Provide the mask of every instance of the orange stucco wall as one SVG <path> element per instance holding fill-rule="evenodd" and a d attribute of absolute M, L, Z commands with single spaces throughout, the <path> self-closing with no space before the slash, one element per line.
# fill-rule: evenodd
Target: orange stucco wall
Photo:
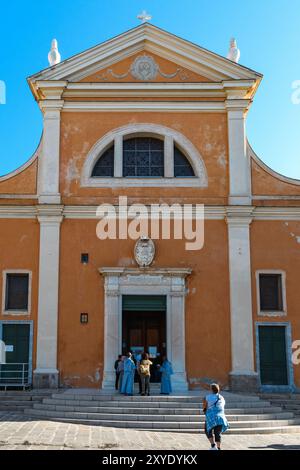
<path fill-rule="evenodd" d="M 60 162 L 60 190 L 63 205 L 98 205 L 104 202 L 117 203 L 120 195 L 128 196 L 128 203 L 187 203 L 223 206 L 228 205 L 229 179 L 227 118 L 226 113 L 144 112 L 66 112 L 62 109 L 61 117 Z M 104 357 L 104 282 L 97 269 L 103 267 L 135 267 L 133 252 L 135 242 L 131 240 L 112 240 L 100 241 L 96 236 L 96 220 L 65 218 L 61 226 L 58 335 L 58 366 L 62 386 L 99 387 L 102 381 Z M 205 225 L 205 245 L 201 251 L 186 251 L 183 240 L 156 240 L 156 255 L 153 267 L 183 267 L 193 269 L 187 280 L 186 313 L 185 317 L 187 374 L 191 385 L 204 384 L 210 379 L 227 386 L 231 367 L 231 339 L 227 226 L 225 220 L 206 220 Z M 208 188 L 178 188 L 174 179 L 174 186 L 167 188 L 83 188 L 79 184 L 86 156 L 98 140 L 114 129 L 133 123 L 151 123 L 166 126 L 183 134 L 199 151 L 206 167 L 208 178 Z M 252 221 L 251 227 L 251 245 L 253 320 L 254 328 L 257 321 L 291 323 L 293 340 L 300 339 L 300 324 L 298 308 L 300 301 L 299 277 L 300 265 L 300 221 Z M 36 353 L 39 248 L 39 224 L 36 219 L 0 219 L 0 272 L 9 269 L 24 269 L 32 271 L 32 316 L 13 317 L 0 314 L 0 320 L 34 320 L 34 368 Z M 280 269 L 286 271 L 287 317 L 259 317 L 257 312 L 255 271 L 260 269 Z M 253 205 L 300 206 L 300 199 L 291 200 L 283 196 L 300 196 L 300 185 L 281 181 L 253 160 L 251 160 L 253 196 L 282 196 L 276 199 L 253 199 Z M 1 195 L 35 195 L 37 190 L 38 159 L 17 175 L 0 182 L 0 205 L 30 205 L 39 203 L 36 199 L 10 199 Z M 151 53 L 163 73 L 170 74 L 182 69 L 173 79 L 158 75 L 157 82 L 209 82 L 207 78 Z M 109 69 L 115 74 L 123 74 L 127 72 L 138 53 L 84 79 L 85 82 L 139 82 L 128 75 L 122 80 L 113 77 Z M 223 100 L 222 95 L 218 97 L 135 97 L 137 101 Z M 300 388 L 300 366 L 294 366 L 295 384 Z M 83 265 L 80 261 L 80 253 L 89 253 L 89 265 Z M 80 313 L 89 313 L 89 324 L 80 324 Z M 69 96 L 66 101 L 82 101 L 83 97 L 73 98 Z M 126 101 L 134 98 L 118 96 L 115 100 Z M 95 100 L 111 100 L 113 98 L 97 96 Z M 2 305 L 2 287 L 0 293 L 0 305 Z M 86 101 L 95 99 L 89 96 Z"/>
<path fill-rule="evenodd" d="M 6 179 L 2 180 L 2 182 L 0 178 L 0 200 L 1 198 L 1 194 L 24 194 L 32 195 L 36 194 L 37 188 L 37 158 L 33 163 L 24 170 L 16 175 Z"/>
<path fill-rule="evenodd" d="M 300 184 L 294 184 L 291 182 L 287 182 L 275 177 L 259 165 L 252 159 L 252 191 L 253 195 L 280 196 L 300 196 Z M 283 200 L 279 202 L 280 206 L 285 204 Z"/>
<path fill-rule="evenodd" d="M 111 130 L 132 123 L 151 123 L 163 125 L 180 132 L 192 142 L 200 153 L 206 166 L 208 177 L 208 188 L 175 188 L 159 188 L 160 197 L 167 202 L 179 197 L 183 203 L 185 199 L 204 202 L 214 204 L 223 204 L 227 202 L 228 188 L 228 155 L 227 132 L 227 120 L 225 114 L 199 113 L 112 113 L 62 113 L 61 147 L 60 189 L 63 197 L 63 204 L 97 204 L 100 196 L 102 200 L 111 200 L 121 195 L 126 195 L 130 198 L 136 198 L 140 201 L 157 202 L 157 188 L 144 188 L 104 189 L 80 188 L 80 177 L 83 165 L 88 153 L 96 142 Z"/>
<path fill-rule="evenodd" d="M 133 251 L 135 242 L 130 240 L 112 240 L 100 241 L 96 236 L 96 220 L 68 220 L 62 224 L 61 241 L 60 290 L 59 311 L 59 367 L 63 384 L 75 386 L 100 386 L 103 370 L 103 321 L 104 295 L 103 280 L 98 271 L 99 267 L 133 266 Z M 205 247 L 199 252 L 185 250 L 184 240 L 162 240 L 156 242 L 156 252 L 154 267 L 190 267 L 193 271 L 188 280 L 188 294 L 186 298 L 186 356 L 188 377 L 192 383 L 204 382 L 208 378 L 217 380 L 223 384 L 227 383 L 230 364 L 229 288 L 227 250 L 227 229 L 224 221 L 207 221 L 205 228 Z M 83 311 L 89 313 L 89 324 L 80 325 L 80 315 Z M 90 261 L 88 265 L 81 265 L 80 254 L 89 253 Z"/>
<path fill-rule="evenodd" d="M 26 320 L 33 320 L 34 324 L 33 361 L 33 367 L 35 367 L 36 353 L 37 317 L 38 293 L 38 277 L 39 255 L 39 224 L 37 220 L 31 219 L 0 219 L 0 254 L 1 252 L 0 261 L 1 282 L 0 295 L 0 320 L 9 320 L 13 321 Z M 32 272 L 31 310 L 31 315 L 4 315 L 2 310 L 3 294 L 3 270 L 27 270 Z"/>
<path fill-rule="evenodd" d="M 299 279 L 300 265 L 300 222 L 284 220 L 280 221 L 254 221 L 251 225 L 251 251 L 252 273 L 253 305 L 253 312 L 254 326 L 256 321 L 263 322 L 290 322 L 292 331 L 292 341 L 300 340 L 300 315 L 299 311 L 300 299 Z M 259 316 L 257 310 L 257 293 L 255 275 L 256 270 L 283 270 L 286 274 L 286 285 L 287 315 L 279 317 L 263 316 Z M 300 364 L 293 367 L 294 372 L 295 384 L 300 388 Z"/>

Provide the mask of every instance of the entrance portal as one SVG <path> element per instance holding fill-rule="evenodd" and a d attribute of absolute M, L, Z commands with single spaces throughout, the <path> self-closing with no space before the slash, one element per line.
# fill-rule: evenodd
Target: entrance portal
<path fill-rule="evenodd" d="M 162 357 L 167 354 L 166 335 L 166 296 L 123 296 L 122 321 L 122 353 L 125 354 L 130 350 L 136 356 L 143 352 L 149 353 L 150 359 L 153 363 L 151 370 L 151 382 L 160 382 L 160 375 L 158 371 L 157 365 L 162 363 Z"/>

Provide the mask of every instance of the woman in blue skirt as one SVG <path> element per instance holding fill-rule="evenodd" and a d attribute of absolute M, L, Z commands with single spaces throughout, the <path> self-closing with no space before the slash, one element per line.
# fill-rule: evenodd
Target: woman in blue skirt
<path fill-rule="evenodd" d="M 161 394 L 165 394 L 168 395 L 173 392 L 172 391 L 171 380 L 171 375 L 173 375 L 173 370 L 171 362 L 169 361 L 168 360 L 166 356 L 164 356 L 162 365 L 158 368 L 161 373 Z"/>

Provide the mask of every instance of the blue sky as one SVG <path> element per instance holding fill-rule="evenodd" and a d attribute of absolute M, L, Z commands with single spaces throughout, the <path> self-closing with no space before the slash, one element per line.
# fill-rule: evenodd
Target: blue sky
<path fill-rule="evenodd" d="M 63 60 L 71 56 L 138 25 L 137 14 L 145 9 L 153 15 L 152 23 L 164 29 L 222 55 L 226 55 L 230 37 L 235 35 L 242 53 L 240 63 L 264 74 L 264 78 L 248 117 L 247 132 L 251 145 L 264 162 L 280 173 L 300 179 L 300 106 L 292 103 L 292 83 L 300 79 L 300 0 L 255 0 L 244 4 L 239 0 L 217 0 L 210 2 L 202 0 L 43 0 L 26 2 L 22 0 L 9 1 L 0 0 L 1 25 L 0 34 L 1 47 L 0 78 L 6 85 L 6 105 L 0 105 L 0 176 L 22 165 L 32 154 L 40 141 L 42 126 L 42 117 L 27 85 L 26 78 L 48 66 L 47 56 L 52 38 L 57 37 Z"/>

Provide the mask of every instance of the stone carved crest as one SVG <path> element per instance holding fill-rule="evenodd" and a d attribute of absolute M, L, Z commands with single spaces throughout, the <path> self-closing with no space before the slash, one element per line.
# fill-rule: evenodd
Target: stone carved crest
<path fill-rule="evenodd" d="M 156 79 L 158 75 L 162 76 L 162 77 L 171 79 L 177 76 L 183 81 L 188 80 L 189 76 L 187 72 L 181 68 L 177 68 L 175 72 L 170 74 L 165 73 L 161 70 L 159 66 L 155 61 L 153 57 L 144 54 L 137 57 L 136 58 L 131 65 L 128 71 L 122 74 L 117 74 L 111 69 L 109 69 L 105 72 L 101 74 L 97 75 L 97 78 L 103 81 L 109 80 L 109 75 L 116 79 L 125 79 L 130 75 L 137 80 L 146 81 L 152 81 Z"/>
<path fill-rule="evenodd" d="M 135 59 L 131 66 L 130 71 L 131 75 L 138 80 L 147 81 L 155 80 L 159 71 L 159 67 L 152 57 L 144 55 L 145 56 L 140 56 Z"/>
<path fill-rule="evenodd" d="M 146 267 L 151 265 L 154 259 L 155 253 L 155 246 L 153 241 L 149 238 L 144 236 L 145 237 L 142 237 L 136 242 L 134 250 L 134 256 L 137 263 L 140 267 Z"/>

